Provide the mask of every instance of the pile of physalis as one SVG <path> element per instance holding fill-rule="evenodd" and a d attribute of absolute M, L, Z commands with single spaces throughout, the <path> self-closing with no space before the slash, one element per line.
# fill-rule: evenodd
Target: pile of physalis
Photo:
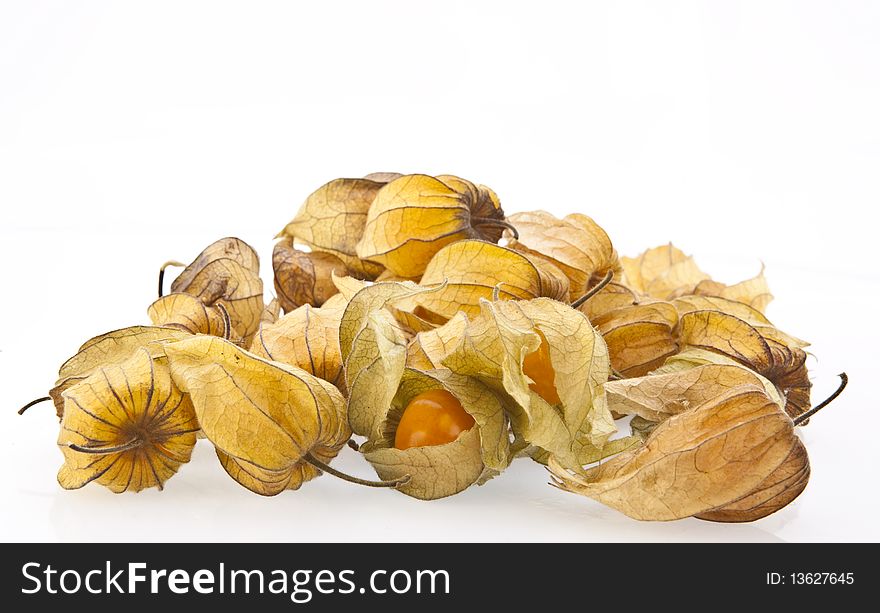
<path fill-rule="evenodd" d="M 327 472 L 362 485 L 389 486 L 418 499 L 438 499 L 487 482 L 521 456 L 547 465 L 554 486 L 592 498 L 639 520 L 672 520 L 691 516 L 714 521 L 737 522 L 759 519 L 789 504 L 805 488 L 810 472 L 807 452 L 796 432 L 821 405 L 811 409 L 805 342 L 778 329 L 763 313 L 771 297 L 763 275 L 730 286 L 714 281 L 673 245 L 650 249 L 635 258 L 619 258 L 606 232 L 589 217 L 578 212 L 559 219 L 541 210 L 506 216 L 493 190 L 458 177 L 379 173 L 360 179 L 335 179 L 311 194 L 279 235 L 272 259 L 277 298 L 265 305 L 257 253 L 239 238 L 224 238 L 205 248 L 162 293 L 165 264 L 160 271 L 159 298 L 146 309 L 152 323 L 113 331 L 87 341 L 62 367 L 49 395 L 61 420 L 58 444 L 65 458 L 57 478 L 63 488 L 74 489 L 94 481 L 118 492 L 160 487 L 188 460 L 199 436 L 213 443 L 221 466 L 236 482 L 258 494 L 275 495 Z M 363 455 L 381 480 L 371 481 L 345 475 L 328 466 L 346 444 Z"/>

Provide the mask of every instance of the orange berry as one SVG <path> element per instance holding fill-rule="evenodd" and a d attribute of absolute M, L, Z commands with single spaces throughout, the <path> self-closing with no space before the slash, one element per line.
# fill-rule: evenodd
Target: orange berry
<path fill-rule="evenodd" d="M 534 382 L 529 384 L 529 388 L 540 396 L 551 405 L 555 405 L 561 402 L 555 384 L 555 371 L 550 360 L 549 345 L 543 333 L 536 329 L 541 339 L 541 344 L 537 350 L 525 356 L 523 363 L 523 373 L 529 377 Z"/>
<path fill-rule="evenodd" d="M 471 428 L 475 422 L 472 416 L 465 411 L 457 398 L 448 391 L 440 389 L 432 389 L 417 395 L 406 406 L 395 434 L 395 447 L 402 450 L 412 447 L 439 445 L 454 441 L 460 433 Z"/>

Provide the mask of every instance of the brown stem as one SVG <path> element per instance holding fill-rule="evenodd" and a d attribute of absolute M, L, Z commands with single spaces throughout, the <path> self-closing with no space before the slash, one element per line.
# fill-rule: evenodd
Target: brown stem
<path fill-rule="evenodd" d="M 411 479 L 410 474 L 396 479 L 387 481 L 378 481 L 366 480 L 351 476 L 336 470 L 325 463 L 319 460 L 310 453 L 302 457 L 305 461 L 322 471 L 349 482 L 356 484 L 372 487 L 387 487 L 396 488 L 406 483 Z"/>
<path fill-rule="evenodd" d="M 602 290 L 606 286 L 610 283 L 614 275 L 613 271 L 608 271 L 604 277 L 592 288 L 582 296 L 570 304 L 572 308 L 576 309 L 582 305 Z"/>
<path fill-rule="evenodd" d="M 72 450 L 83 453 L 103 455 L 128 451 L 142 446 L 143 441 L 139 439 L 133 439 L 119 446 L 99 447 L 84 447 L 71 442 L 66 445 Z"/>
<path fill-rule="evenodd" d="M 163 297 L 164 293 L 164 283 L 165 269 L 170 266 L 179 267 L 184 267 L 185 264 L 175 261 L 171 260 L 166 262 L 161 266 L 159 271 L 158 288 L 158 296 L 159 298 Z"/>
<path fill-rule="evenodd" d="M 841 381 L 838 387 L 830 396 L 820 403 L 804 413 L 795 418 L 793 422 L 795 426 L 799 426 L 838 397 L 844 390 L 848 383 L 848 377 L 845 372 L 838 375 Z"/>
<path fill-rule="evenodd" d="M 513 236 L 516 241 L 520 238 L 517 230 L 508 220 L 482 217 L 471 217 L 471 221 L 474 226 L 479 225 L 493 226 L 503 228 L 509 231 Z"/>
<path fill-rule="evenodd" d="M 348 447 L 355 451 L 359 451 L 360 446 L 359 445 L 359 444 L 352 439 L 349 439 L 347 442 Z"/>
<path fill-rule="evenodd" d="M 28 403 L 19 409 L 17 412 L 19 415 L 23 415 L 29 408 L 35 405 L 45 401 L 51 400 L 51 396 L 47 396 L 38 398 Z"/>

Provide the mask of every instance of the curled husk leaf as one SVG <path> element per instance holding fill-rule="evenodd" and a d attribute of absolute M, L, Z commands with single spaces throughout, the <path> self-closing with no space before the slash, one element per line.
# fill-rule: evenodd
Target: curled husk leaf
<path fill-rule="evenodd" d="M 380 264 L 364 260 L 358 256 L 357 245 L 363 235 L 369 208 L 380 189 L 385 185 L 387 176 L 374 180 L 369 178 L 355 179 L 343 178 L 330 181 L 311 194 L 302 205 L 296 215 L 276 237 L 290 238 L 295 242 L 309 246 L 313 250 L 330 253 L 340 259 L 348 270 L 357 276 L 366 279 L 374 279 L 384 270 Z"/>
<path fill-rule="evenodd" d="M 575 474 L 551 458 L 550 466 L 554 485 L 564 490 L 590 497 L 633 518 L 641 520 L 667 521 L 698 515 L 728 505 L 753 493 L 788 459 L 797 440 L 791 419 L 760 387 L 747 384 L 735 387 L 689 410 L 673 415 L 656 426 L 641 446 L 624 452 L 581 474 Z"/>
<path fill-rule="evenodd" d="M 435 328 L 438 324 L 421 317 L 427 314 L 420 309 L 416 300 L 417 293 L 407 297 L 400 296 L 387 304 L 383 307 L 391 313 L 407 336 L 412 336 L 419 332 Z M 333 281 L 342 296 L 348 301 L 363 288 L 368 286 L 368 282 L 362 281 L 350 276 L 340 277 L 333 275 Z M 414 281 L 407 280 L 381 281 L 377 280 L 376 283 L 404 283 L 415 284 Z"/>
<path fill-rule="evenodd" d="M 451 244 L 438 251 L 427 267 L 421 281 L 423 285 L 447 282 L 446 286 L 440 291 L 418 297 L 417 301 L 422 311 L 415 312 L 428 318 L 432 313 L 441 323 L 461 310 L 470 316 L 477 316 L 480 312 L 480 301 L 497 295 L 501 300 L 526 300 L 543 297 L 566 301 L 568 297 L 568 279 L 554 264 L 543 258 L 479 240 L 463 240 Z"/>
<path fill-rule="evenodd" d="M 701 282 L 709 279 L 708 275 L 699 269 L 694 259 L 672 245 L 670 244 L 647 250 L 635 258 L 623 257 L 619 259 L 623 272 L 623 283 L 640 294 L 661 300 L 668 300 L 682 293 L 689 293 Z"/>
<path fill-rule="evenodd" d="M 253 249 L 238 238 L 224 238 L 208 246 L 171 284 L 171 291 L 187 293 L 196 297 L 207 306 L 222 305 L 228 315 L 230 323 L 229 339 L 243 346 L 248 346 L 259 325 L 264 306 L 262 281 L 259 276 L 259 260 Z"/>
<path fill-rule="evenodd" d="M 371 439 L 361 447 L 365 457 L 375 469 L 380 478 L 387 480 L 410 475 L 409 481 L 397 489 L 408 495 L 420 499 L 437 499 L 455 494 L 475 483 L 481 483 L 505 469 L 511 460 L 508 422 L 499 399 L 490 389 L 474 379 L 457 375 L 446 370 L 420 371 L 406 368 L 398 382 L 376 379 L 373 385 L 394 388 L 393 400 L 380 413 L 377 420 L 381 425 L 382 436 Z M 454 441 L 440 445 L 413 447 L 403 450 L 394 447 L 395 433 L 403 411 L 413 397 L 430 389 L 444 389 L 457 398 L 466 412 L 474 418 L 475 425 L 458 436 Z"/>
<path fill-rule="evenodd" d="M 400 277 L 409 278 L 419 277 L 435 253 L 450 243 L 465 239 L 482 239 L 495 243 L 501 238 L 504 215 L 497 197 L 491 189 L 451 175 L 434 177 L 417 174 L 403 176 L 390 182 L 379 190 L 370 206 L 362 237 L 357 246 L 357 253 L 361 258 L 379 263 Z"/>
<path fill-rule="evenodd" d="M 773 298 L 763 273 L 763 269 L 753 278 L 729 286 L 713 280 L 698 267 L 694 259 L 672 245 L 670 244 L 647 250 L 635 258 L 622 257 L 620 261 L 623 271 L 623 279 L 625 284 L 640 294 L 662 300 L 669 300 L 680 297 L 692 295 L 711 296 L 743 303 L 762 313 Z"/>
<path fill-rule="evenodd" d="M 424 370 L 443 368 L 442 360 L 462 341 L 469 322 L 468 318 L 464 313 L 459 312 L 444 324 L 433 329 L 420 332 L 410 341 L 407 347 L 407 365 L 413 368 Z"/>
<path fill-rule="evenodd" d="M 543 210 L 512 214 L 507 220 L 516 227 L 519 239 L 511 239 L 508 246 L 515 250 L 547 258 L 563 272 L 569 280 L 569 302 L 574 301 L 605 277 L 608 272 L 617 273 L 620 268 L 617 254 L 607 234 L 592 218 L 581 214 L 569 214 L 561 220 Z"/>
<path fill-rule="evenodd" d="M 353 431 L 369 438 L 361 449 L 382 479 L 392 479 L 409 475 L 410 479 L 398 489 L 415 498 L 432 499 L 452 495 L 477 482 L 481 483 L 506 467 L 510 460 L 509 425 L 500 401 L 490 389 L 474 379 L 455 374 L 443 369 L 422 371 L 406 368 L 406 337 L 389 309 L 418 295 L 440 289 L 404 283 L 379 283 L 365 287 L 354 294 L 346 307 L 340 326 L 340 341 L 350 393 L 348 406 L 349 420 Z M 394 449 L 395 433 L 403 411 L 412 397 L 430 389 L 444 389 L 454 395 L 475 421 L 475 425 L 452 442 L 442 445 L 410 448 L 405 450 Z"/>
<path fill-rule="evenodd" d="M 154 325 L 179 329 L 194 334 L 204 334 L 223 337 L 227 337 L 230 332 L 227 328 L 227 320 L 221 305 L 207 306 L 196 297 L 185 293 L 172 293 L 159 298 L 148 307 L 148 315 Z"/>
<path fill-rule="evenodd" d="M 230 476 L 240 484 L 258 494 L 271 496 L 287 489 L 297 489 L 305 482 L 319 475 L 320 471 L 307 461 L 309 455 L 324 463 L 331 462 L 351 435 L 345 418 L 344 398 L 335 387 L 299 368 L 263 359 L 223 339 L 205 336 L 195 336 L 165 346 L 173 381 L 190 396 L 199 423 L 205 435 L 214 445 L 221 464 Z"/>
<path fill-rule="evenodd" d="M 154 358 L 146 348 L 139 348 L 126 360 L 101 366 L 90 375 L 63 392 L 64 410 L 58 442 L 65 459 L 57 480 L 64 489 L 76 489 L 94 481 L 118 493 L 126 491 L 136 492 L 153 487 L 162 489 L 164 482 L 176 473 L 180 465 L 189 461 L 199 427 L 190 399 L 172 382 L 165 358 Z"/>
<path fill-rule="evenodd" d="M 481 314 L 470 322 L 457 321 L 446 333 L 464 327 L 460 341 L 445 356 L 438 355 L 453 344 L 439 335 L 430 333 L 420 335 L 420 346 L 426 357 L 458 374 L 476 378 L 512 401 L 507 404 L 513 432 L 520 446 L 531 446 L 535 459 L 544 460 L 547 453 L 554 454 L 563 465 L 574 467 L 602 458 L 610 436 L 617 432 L 600 386 L 609 379 L 610 365 L 606 345 L 583 314 L 556 300 L 540 298 L 526 301 L 480 301 Z M 547 343 L 550 363 L 555 374 L 554 384 L 560 403 L 552 405 L 528 385 L 533 382 L 523 371 L 524 357 L 538 350 L 543 341 Z"/>
<path fill-rule="evenodd" d="M 86 341 L 79 349 L 76 354 L 64 362 L 60 368 L 55 385 L 49 392 L 55 406 L 58 417 L 62 417 L 64 410 L 63 392 L 77 383 L 87 378 L 102 366 L 121 363 L 126 360 L 137 350 L 146 346 L 152 355 L 161 355 L 161 343 L 188 337 L 190 333 L 179 329 L 153 326 L 132 326 L 103 334 Z"/>
<path fill-rule="evenodd" d="M 692 347 L 720 353 L 750 368 L 773 382 L 786 400 L 785 410 L 793 418 L 808 410 L 810 403 L 810 384 L 806 366 L 806 343 L 780 331 L 768 323 L 753 319 L 749 321 L 722 311 L 709 309 L 697 310 L 686 310 L 679 305 L 681 315 L 676 332 L 682 347 Z"/>
<path fill-rule="evenodd" d="M 407 335 L 388 308 L 408 300 L 417 295 L 437 291 L 440 287 L 424 287 L 408 282 L 396 283 L 378 283 L 363 287 L 352 296 L 345 308 L 339 327 L 340 350 L 344 366 L 346 386 L 349 392 L 348 413 L 351 428 L 357 434 L 376 440 L 382 436 L 382 422 L 395 394 L 406 364 Z"/>
<path fill-rule="evenodd" d="M 333 274 L 331 279 L 337 289 L 338 293 L 344 300 L 346 304 L 361 290 L 370 285 L 370 282 L 351 276 L 342 276 Z"/>
<path fill-rule="evenodd" d="M 342 359 L 339 347 L 339 326 L 344 308 L 344 302 L 333 300 L 334 305 L 326 302 L 324 307 L 316 308 L 306 304 L 282 316 L 274 323 L 262 325 L 254 338 L 251 349 L 253 353 L 266 359 L 295 366 L 338 387 L 344 392 L 344 376 L 342 368 Z"/>
<path fill-rule="evenodd" d="M 292 240 L 288 239 L 277 242 L 273 251 L 274 285 L 281 307 L 287 313 L 305 304 L 320 306 L 338 291 L 332 280 L 334 274 L 342 276 L 346 274 L 347 269 L 343 261 L 331 253 L 319 251 L 305 252 L 295 249 Z"/>
<path fill-rule="evenodd" d="M 744 385 L 759 387 L 782 409 L 785 403 L 772 383 L 755 372 L 736 363 L 716 362 L 657 373 L 641 377 L 608 382 L 604 386 L 609 408 L 619 414 L 636 415 L 650 421 L 659 422 L 711 400 L 729 390 Z"/>
<path fill-rule="evenodd" d="M 772 382 L 730 358 L 721 354 L 701 349 L 690 348 L 667 359 L 663 365 L 647 376 L 608 382 L 604 385 L 609 407 L 615 416 L 633 415 L 629 425 L 633 434 L 644 441 L 658 424 L 670 416 L 685 411 L 726 391 L 740 385 L 762 386 L 767 396 L 781 408 L 785 407 L 785 402 Z"/>
<path fill-rule="evenodd" d="M 278 320 L 281 314 L 281 307 L 277 298 L 273 298 L 270 302 L 265 305 L 260 318 L 260 324 L 271 324 Z"/>
<path fill-rule="evenodd" d="M 761 313 L 765 312 L 766 308 L 773 299 L 762 267 L 761 271 L 755 277 L 730 285 L 708 280 L 702 281 L 696 285 L 693 291 L 694 295 L 714 296 L 746 304 Z"/>
<path fill-rule="evenodd" d="M 259 274 L 259 258 L 255 250 L 245 242 L 235 237 L 227 237 L 218 240 L 208 246 L 180 273 L 171 286 L 172 291 L 183 291 L 182 288 L 192 285 L 205 267 L 216 260 L 232 260 L 248 271 Z"/>

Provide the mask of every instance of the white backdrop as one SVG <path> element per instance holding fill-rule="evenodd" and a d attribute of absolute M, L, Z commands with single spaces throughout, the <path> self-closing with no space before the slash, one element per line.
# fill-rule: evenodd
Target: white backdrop
<path fill-rule="evenodd" d="M 867 1 L 651 2 L 177 2 L 7 2 L 0 4 L 0 254 L 2 274 L 0 373 L 5 407 L 0 416 L 0 469 L 6 493 L 0 511 L 0 540 L 723 540 L 880 540 L 877 520 L 876 382 L 878 371 L 876 238 L 880 192 L 880 5 Z M 508 212 L 540 208 L 559 214 L 582 211 L 602 223 L 623 255 L 672 240 L 720 280 L 731 282 L 755 274 L 763 261 L 776 298 L 768 314 L 783 329 L 813 342 L 814 399 L 828 395 L 841 369 L 850 372 L 851 388 L 803 431 L 814 473 L 806 492 L 784 511 L 752 525 L 719 525 L 692 520 L 663 524 L 637 523 L 594 502 L 551 489 L 544 468 L 524 460 L 485 486 L 431 504 L 339 482 L 328 476 L 269 500 L 251 494 L 226 477 L 205 441 L 164 491 L 118 496 L 95 485 L 70 493 L 57 486 L 57 423 L 48 404 L 17 417 L 14 410 L 51 387 L 58 367 L 87 337 L 146 320 L 145 307 L 154 299 L 157 265 L 170 258 L 188 261 L 216 237 L 237 235 L 259 248 L 268 288 L 272 239 L 311 190 L 332 178 L 375 171 L 454 173 L 494 187 Z M 338 465 L 355 474 L 371 475 L 369 466 L 347 450 Z"/>

